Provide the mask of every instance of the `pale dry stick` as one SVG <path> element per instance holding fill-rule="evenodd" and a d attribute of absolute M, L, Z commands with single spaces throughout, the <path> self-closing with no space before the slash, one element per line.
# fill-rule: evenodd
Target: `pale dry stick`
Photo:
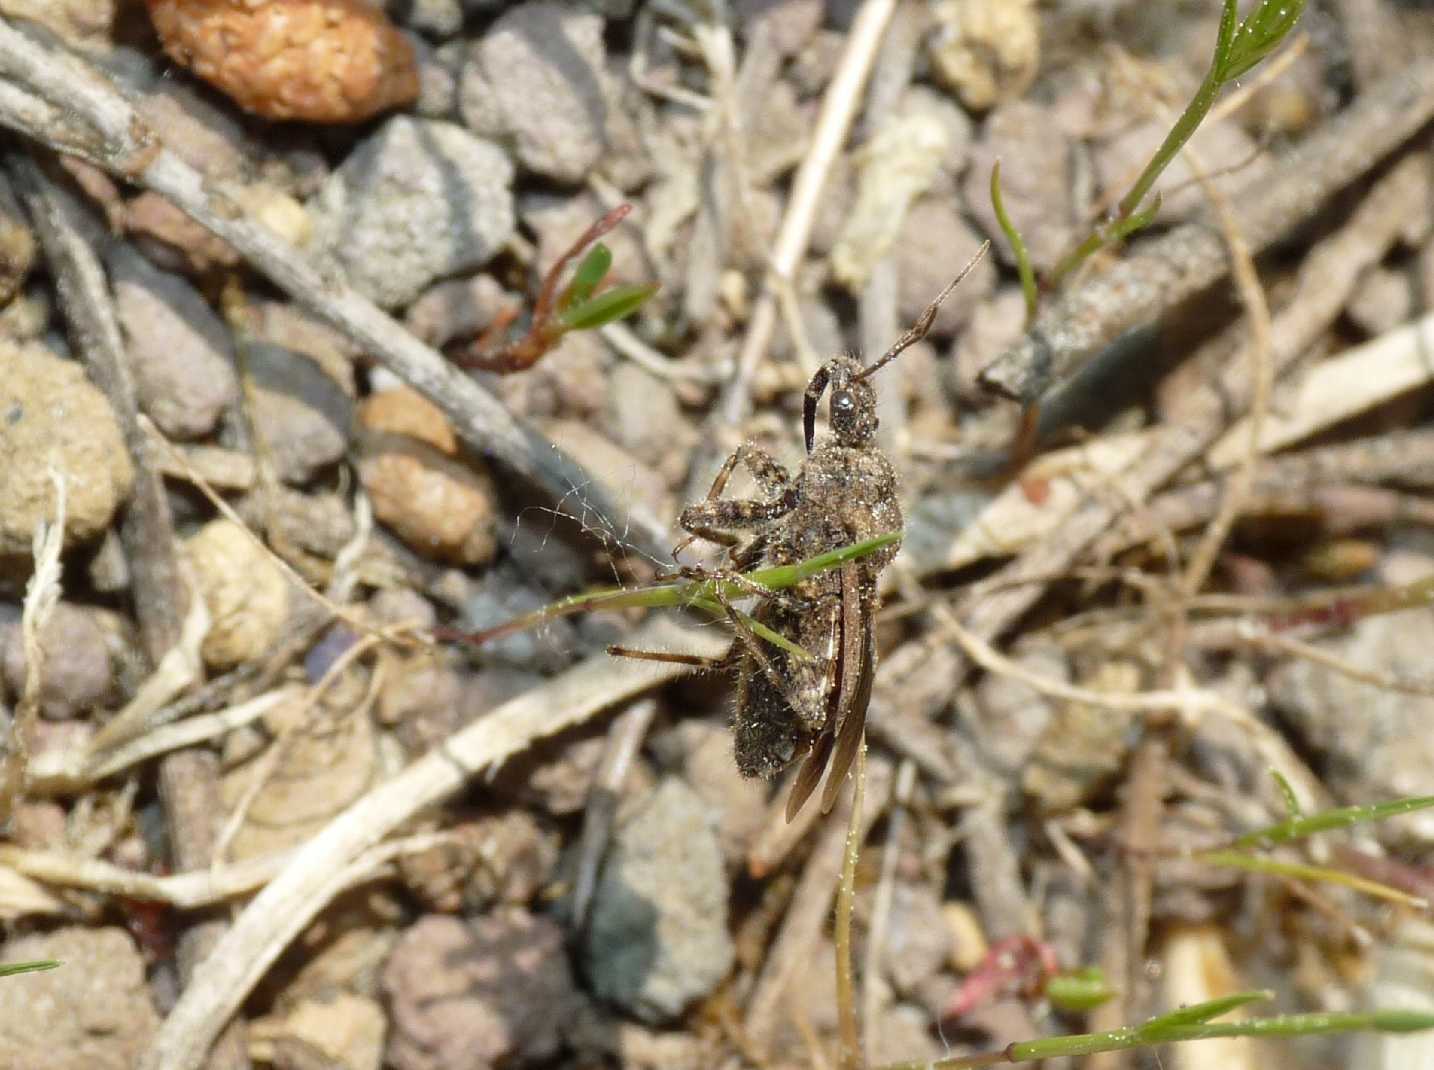
<path fill-rule="evenodd" d="M 1093 1032 L 1114 1029 L 1146 1009 L 1152 980 L 1143 968 L 1153 893 L 1153 850 L 1158 844 L 1168 766 L 1172 763 L 1163 733 L 1146 733 L 1131 759 L 1118 822 L 1119 837 L 1126 850 L 1104 895 L 1104 928 L 1099 965 L 1117 989 L 1117 997 L 1093 1009 L 1088 1026 Z M 1089 1063 L 1089 1070 L 1110 1070 L 1129 1065 L 1121 1052 L 1094 1054 Z"/>
<path fill-rule="evenodd" d="M 450 418 L 459 437 L 477 451 L 495 458 L 557 500 L 575 486 L 593 485 L 593 508 L 608 518 L 622 515 L 588 471 L 528 425 L 514 418 L 496 398 L 344 282 L 324 276 L 297 250 L 266 227 L 249 218 L 223 182 L 211 182 L 163 146 L 113 84 L 74 55 L 36 42 L 0 19 L 0 99 L 0 122 L 60 151 L 73 153 L 162 195 L 196 221 L 237 249 L 248 262 L 304 307 L 329 322 L 404 381 L 432 400 Z M 83 146 L 49 137 L 27 89 L 64 113 L 89 122 L 93 135 Z M 667 525 L 638 508 L 628 509 L 634 541 L 644 550 L 659 557 L 672 541 Z"/>
<path fill-rule="evenodd" d="M 72 340 L 90 375 L 110 403 L 135 469 L 135 480 L 119 523 L 119 534 L 131 572 L 132 598 L 148 660 L 156 667 L 180 641 L 188 594 L 181 572 L 167 495 L 152 456 L 153 452 L 138 421 L 137 391 L 106 277 L 95 243 L 101 225 L 69 191 L 49 177 L 41 165 L 24 152 L 11 153 L 7 168 L 28 209 L 44 248 L 46 263 L 57 284 L 61 306 Z"/>
<path fill-rule="evenodd" d="M 267 855 L 230 864 L 163 876 L 131 870 L 94 858 L 0 844 L 0 864 L 45 884 L 167 904 L 181 910 L 195 909 L 220 903 L 261 887 L 279 872 L 292 856 L 292 851 Z"/>
<path fill-rule="evenodd" d="M 512 700 L 465 727 L 352 804 L 301 847 L 288 866 L 245 908 L 169 1014 L 140 1066 L 142 1070 L 196 1070 L 216 1035 L 277 957 L 319 912 L 338 888 L 332 876 L 417 813 L 456 793 L 472 778 L 490 770 L 542 738 L 581 723 L 603 709 L 659 685 L 687 671 L 683 666 L 654 661 L 618 662 L 602 653 Z M 718 656 L 731 640 L 712 630 L 684 628 L 663 617 L 635 632 L 632 643 L 651 649 L 681 649 L 702 656 Z"/>
<path fill-rule="evenodd" d="M 642 697 L 613 719 L 608 731 L 604 752 L 588 793 L 579 843 L 576 875 L 573 882 L 571 926 L 575 930 L 583 929 L 600 868 L 610 840 L 615 821 L 622 788 L 658 711 L 658 703 L 653 697 Z"/>
<path fill-rule="evenodd" d="M 865 1065 L 862 1049 L 860 1021 L 857 1014 L 853 964 L 852 933 L 855 910 L 855 888 L 857 864 L 868 827 L 862 823 L 866 780 L 866 743 L 864 735 L 858 747 L 849 819 L 847 823 L 840 879 L 837 891 L 834 922 L 835 978 L 839 1041 L 838 1066 L 843 1070 L 858 1070 Z"/>
<path fill-rule="evenodd" d="M 1271 321 L 1268 303 L 1254 264 L 1252 256 L 1228 197 L 1209 178 L 1196 157 L 1186 148 L 1187 161 L 1211 205 L 1230 254 L 1232 275 L 1249 323 L 1248 351 L 1252 383 L 1249 412 L 1246 418 L 1250 437 L 1244 456 L 1226 484 L 1222 503 L 1200 540 L 1187 565 L 1181 583 L 1181 593 L 1185 601 L 1199 593 L 1214 566 L 1215 561 L 1253 487 L 1261 452 L 1260 443 L 1273 387 L 1274 373 L 1271 355 Z"/>
<path fill-rule="evenodd" d="M 1378 263 L 1403 230 L 1409 204 L 1428 194 L 1430 163 L 1425 153 L 1412 153 L 1401 160 L 1379 179 L 1339 229 L 1315 247 L 1299 270 L 1296 292 L 1274 319 L 1272 361 L 1277 378 L 1293 364 L 1339 315 L 1351 291 L 1366 269 Z M 1003 633 L 1043 596 L 1049 577 L 1062 574 L 1096 538 L 1109 528 L 1119 513 L 1105 501 L 1090 501 L 1070 516 L 1056 535 L 1027 550 L 1011 564 L 968 588 L 958 602 L 958 614 L 971 633 L 987 641 Z M 1145 454 L 1124 476 L 1125 493 L 1132 499 L 1143 500 L 1201 455 L 1248 402 L 1241 381 L 1233 379 L 1224 390 L 1205 385 L 1190 396 L 1182 421 L 1162 428 Z M 1238 352 L 1231 361 L 1245 360 Z"/>
<path fill-rule="evenodd" d="M 805 866 L 780 931 L 771 948 L 748 1002 L 743 1028 L 751 1044 L 760 1052 L 770 1048 L 790 986 L 807 970 L 827 922 L 843 863 L 848 838 L 847 803 L 828 820 Z M 859 834 L 863 839 L 884 810 L 889 798 L 892 776 L 889 764 L 875 757 L 869 761 L 863 819 Z"/>
<path fill-rule="evenodd" d="M 47 885 L 166 904 L 178 910 L 195 910 L 217 905 L 260 889 L 294 859 L 296 849 L 164 876 L 131 870 L 94 858 L 0 844 L 0 864 Z M 402 855 L 420 853 L 454 841 L 452 830 L 417 834 L 381 844 L 369 852 L 370 865 Z"/>
<path fill-rule="evenodd" d="M 1252 621 L 1240 620 L 1222 627 L 1192 632 L 1191 642 L 1203 649 L 1228 649 L 1234 646 L 1245 646 L 1308 660 L 1354 680 L 1388 691 L 1422 697 L 1434 697 L 1434 676 L 1421 679 L 1365 667 L 1320 646 L 1295 636 L 1269 631 Z"/>
<path fill-rule="evenodd" d="M 41 690 L 46 661 L 41 637 L 60 597 L 62 571 L 60 560 L 63 543 L 66 508 L 66 479 L 52 468 L 50 473 L 55 489 L 55 515 L 53 520 L 37 522 L 32 545 L 34 570 L 28 581 L 22 606 L 21 633 L 25 662 L 25 675 L 19 698 L 9 725 L 8 746 L 0 767 L 0 827 L 9 821 L 15 803 L 27 789 L 30 737 L 39 723 Z"/>
<path fill-rule="evenodd" d="M 44 752 L 31 762 L 31 790 L 42 795 L 72 794 L 154 757 L 211 740 L 256 719 L 276 706 L 297 696 L 295 689 L 284 688 L 266 693 L 222 711 L 190 718 L 177 725 L 162 725 L 117 743 L 111 749 L 90 747 Z"/>
<path fill-rule="evenodd" d="M 94 783 L 136 766 L 149 759 L 181 748 L 211 741 L 258 719 L 271 710 L 300 697 L 300 689 L 296 687 L 281 687 L 222 710 L 189 718 L 179 723 L 154 729 L 107 752 L 91 757 L 82 774 L 84 783 Z"/>
<path fill-rule="evenodd" d="M 757 299 L 738 358 L 736 369 L 724 392 L 718 408 L 719 418 L 732 427 L 740 423 L 748 411 L 750 381 L 770 342 L 777 315 L 777 291 L 771 281 L 774 277 L 790 283 L 807 249 L 816 212 L 831 167 L 846 138 L 886 27 L 896 8 L 897 0 L 865 0 L 853 21 L 841 59 L 823 98 L 810 146 L 796 174 L 771 259 L 768 276 Z"/>
<path fill-rule="evenodd" d="M 1132 328 L 1158 319 L 1163 312 L 1218 282 L 1229 271 L 1229 258 L 1219 232 L 1204 221 L 1194 221 L 1144 243 L 1106 271 L 1090 277 L 1061 295 L 1041 316 L 1027 336 L 981 372 L 981 383 L 996 393 L 1022 401 L 1035 401 L 1054 383 L 1066 380 L 1099 348 Z M 1434 59 L 1426 58 L 1402 68 L 1362 94 L 1293 149 L 1254 188 L 1246 191 L 1236 206 L 1240 228 L 1257 253 L 1311 217 L 1334 194 L 1371 169 L 1434 117 Z"/>
<path fill-rule="evenodd" d="M 176 644 L 160 658 L 153 671 L 143 682 L 123 708 L 96 732 L 85 751 L 86 762 L 146 731 L 167 723 L 163 718 L 182 715 L 175 699 L 203 679 L 204 671 L 201 648 L 213 622 L 204 598 L 191 598 Z"/>
<path fill-rule="evenodd" d="M 1434 312 L 1427 312 L 1420 317 L 1400 325 L 1364 343 L 1328 357 L 1311 369 L 1281 406 L 1281 411 L 1265 421 L 1259 446 L 1266 452 L 1283 448 L 1404 394 L 1426 386 L 1434 376 Z M 1209 451 L 1212 464 L 1227 465 L 1239 449 L 1246 429 L 1237 424 Z M 1428 457 L 1410 457 L 1411 468 L 1422 460 L 1428 466 Z"/>

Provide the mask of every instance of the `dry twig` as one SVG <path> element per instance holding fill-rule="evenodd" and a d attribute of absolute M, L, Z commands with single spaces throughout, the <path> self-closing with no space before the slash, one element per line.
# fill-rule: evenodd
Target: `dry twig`
<path fill-rule="evenodd" d="M 1090 354 L 1131 328 L 1158 319 L 1163 312 L 1217 282 L 1230 268 L 1223 238 L 1206 223 L 1196 221 L 1146 243 L 1101 274 L 1073 288 L 1053 303 L 1023 340 L 982 372 L 981 382 L 996 393 L 1021 401 L 1035 401 L 1052 386 L 1071 377 Z M 1350 184 L 1408 139 L 1434 115 L 1434 60 L 1424 59 L 1402 68 L 1358 97 L 1350 106 L 1321 126 L 1255 185 L 1236 207 L 1239 227 L 1257 253 L 1312 215 L 1334 193 Z"/>

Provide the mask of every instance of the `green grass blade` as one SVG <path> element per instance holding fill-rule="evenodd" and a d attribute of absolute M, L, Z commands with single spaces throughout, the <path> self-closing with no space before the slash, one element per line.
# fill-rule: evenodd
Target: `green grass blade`
<path fill-rule="evenodd" d="M 1238 851 L 1210 851 L 1194 856 L 1207 864 L 1285 878 L 1340 885 L 1373 897 L 1420 909 L 1427 905 L 1424 900 L 1384 884 L 1340 870 L 1305 863 L 1286 861 Z"/>
<path fill-rule="evenodd" d="M 1272 768 L 1268 771 L 1274 780 L 1281 795 L 1284 806 L 1289 819 L 1296 822 L 1304 816 L 1297 796 L 1291 783 L 1279 770 Z"/>
<path fill-rule="evenodd" d="M 1000 159 L 993 164 L 990 181 L 990 196 L 999 226 L 1005 236 L 1016 259 L 1025 305 L 1027 328 L 1033 323 L 1036 317 L 1038 298 L 1037 285 L 1028 249 L 1021 234 L 1010 218 L 1004 205 L 1000 180 Z"/>
<path fill-rule="evenodd" d="M 1428 808 L 1434 807 L 1434 796 L 1407 798 L 1379 804 L 1332 809 L 1304 817 L 1298 817 L 1242 835 L 1233 843 L 1236 848 L 1270 847 L 1306 837 L 1321 832 L 1348 827 L 1357 824 L 1378 821 Z"/>
<path fill-rule="evenodd" d="M 821 554 L 792 565 L 770 567 L 750 572 L 746 578 L 775 590 L 786 589 L 805 579 L 850 561 L 857 560 L 900 541 L 902 537 L 902 532 L 891 532 Z"/>
<path fill-rule="evenodd" d="M 40 960 L 35 961 L 16 963 L 0 964 L 0 977 L 54 969 L 60 966 L 61 962 L 54 960 Z"/>
<path fill-rule="evenodd" d="M 580 592 L 488 629 L 465 634 L 441 629 L 437 634 L 443 639 L 477 646 L 536 627 L 549 620 L 582 612 L 636 608 L 669 608 L 694 607 L 719 617 L 726 616 L 717 598 L 716 580 L 682 580 L 636 588 L 609 587 Z M 821 572 L 869 555 L 900 540 L 901 532 L 883 535 L 825 553 L 792 565 L 770 567 L 745 574 L 745 578 L 773 590 L 785 589 Z M 748 617 L 748 621 L 759 636 L 800 658 L 810 658 L 809 652 Z M 737 584 L 725 584 L 722 594 L 733 601 L 748 596 Z"/>
<path fill-rule="evenodd" d="M 1265 1001 L 1273 998 L 1274 993 L 1267 990 L 1252 990 L 1180 1008 L 1149 1020 L 1140 1029 L 1145 1030 L 1157 1030 L 1207 1022 L 1253 1002 Z"/>

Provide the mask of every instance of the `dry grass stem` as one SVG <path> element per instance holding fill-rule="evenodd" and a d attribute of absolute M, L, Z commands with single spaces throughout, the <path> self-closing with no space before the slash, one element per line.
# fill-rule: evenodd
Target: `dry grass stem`
<path fill-rule="evenodd" d="M 823 190 L 833 162 L 846 139 L 887 26 L 896 9 L 896 0 L 864 0 L 847 34 L 846 45 L 836 70 L 827 86 L 808 150 L 795 176 L 780 229 L 776 238 L 767 278 L 756 301 L 738 357 L 736 370 L 717 407 L 718 418 L 729 425 L 739 424 L 748 411 L 750 383 L 760 361 L 768 349 L 778 312 L 778 292 L 773 279 L 791 281 L 806 251 Z"/>

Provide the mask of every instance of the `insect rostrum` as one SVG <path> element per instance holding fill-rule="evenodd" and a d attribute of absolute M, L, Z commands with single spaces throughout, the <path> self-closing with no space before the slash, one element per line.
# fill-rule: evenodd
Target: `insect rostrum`
<path fill-rule="evenodd" d="M 689 534 L 673 555 L 698 538 L 729 548 L 723 579 L 734 580 L 751 567 L 791 564 L 902 528 L 896 470 L 874 439 L 878 424 L 873 374 L 926 334 L 941 302 L 985 252 L 985 246 L 914 324 L 874 365 L 847 354 L 830 359 L 813 377 L 804 395 L 804 436 L 808 454 L 795 476 L 765 452 L 748 442 L 726 459 L 706 497 L 683 510 L 678 523 Z M 822 796 L 823 810 L 831 809 L 860 746 L 876 661 L 873 627 L 879 600 L 877 579 L 899 550 L 899 541 L 871 554 L 807 578 L 782 593 L 751 584 L 749 593 L 761 599 L 754 618 L 811 654 L 807 659 L 760 640 L 730 605 L 725 608 L 738 637 L 728 655 L 711 664 L 737 667 L 738 689 L 734 723 L 736 764 L 744 775 L 770 777 L 805 755 L 786 807 L 789 821 L 801 808 L 831 767 Z M 721 497 L 731 474 L 740 463 L 750 472 L 764 496 L 747 500 Z M 818 441 L 814 434 L 821 395 L 829 392 L 829 433 Z M 702 663 L 698 659 L 613 648 L 615 654 Z"/>

